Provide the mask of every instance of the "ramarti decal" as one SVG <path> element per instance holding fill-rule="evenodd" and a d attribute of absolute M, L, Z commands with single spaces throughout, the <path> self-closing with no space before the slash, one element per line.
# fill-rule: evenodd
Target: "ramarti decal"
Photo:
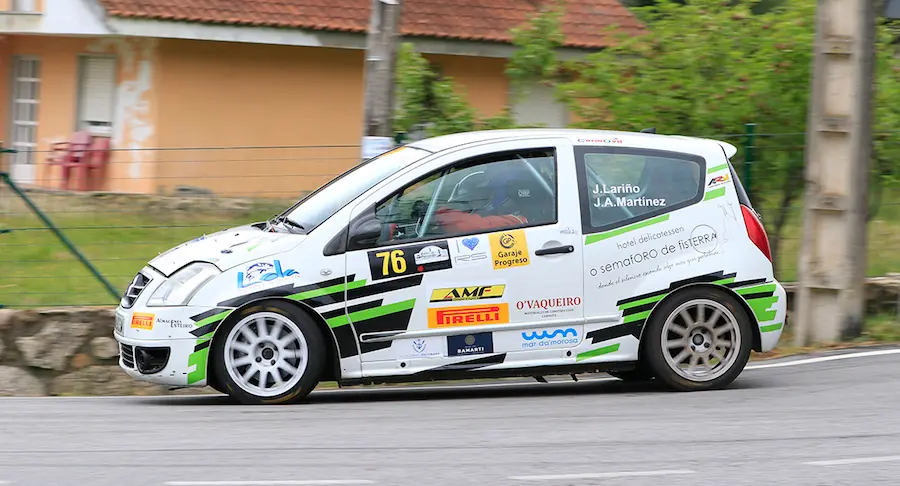
<path fill-rule="evenodd" d="M 478 333 L 474 334 L 447 336 L 448 356 L 461 356 L 491 353 L 493 352 L 493 339 L 491 333 Z"/>

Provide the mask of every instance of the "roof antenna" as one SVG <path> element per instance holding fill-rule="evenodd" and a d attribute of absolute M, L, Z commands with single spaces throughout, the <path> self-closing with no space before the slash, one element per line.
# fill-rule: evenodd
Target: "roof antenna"
<path fill-rule="evenodd" d="M 654 127 L 650 127 L 652 128 L 648 128 L 641 130 L 641 134 L 642 133 L 656 134 L 656 128 Z"/>

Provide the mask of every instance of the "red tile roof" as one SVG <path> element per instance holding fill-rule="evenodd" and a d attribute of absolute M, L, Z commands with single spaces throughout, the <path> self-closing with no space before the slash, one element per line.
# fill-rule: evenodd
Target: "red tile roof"
<path fill-rule="evenodd" d="M 99 0 L 110 16 L 118 17 L 251 26 L 284 27 L 363 33 L 367 31 L 370 6 L 370 0 Z M 520 26 L 537 11 L 541 0 L 405 0 L 402 7 L 401 34 L 407 36 L 419 36 L 509 43 L 512 39 L 508 29 Z M 602 30 L 611 25 L 618 25 L 622 32 L 638 33 L 644 28 L 619 0 L 568 0 L 562 23 L 565 45 L 572 47 L 597 48 L 608 46 L 612 41 Z"/>

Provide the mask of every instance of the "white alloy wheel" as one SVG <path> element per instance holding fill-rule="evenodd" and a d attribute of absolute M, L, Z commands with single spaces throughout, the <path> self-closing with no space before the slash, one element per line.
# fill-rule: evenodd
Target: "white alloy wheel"
<path fill-rule="evenodd" d="M 743 337 L 735 316 L 723 304 L 707 299 L 695 299 L 683 303 L 670 313 L 663 326 L 664 354 L 667 364 L 680 376 L 691 381 L 711 381 L 726 373 L 737 360 Z"/>
<path fill-rule="evenodd" d="M 259 312 L 245 317 L 233 326 L 224 341 L 224 364 L 228 374 L 234 384 L 250 395 L 267 398 L 284 394 L 293 388 L 303 377 L 309 362 L 309 346 L 306 338 L 300 328 L 284 315 L 273 312 Z"/>

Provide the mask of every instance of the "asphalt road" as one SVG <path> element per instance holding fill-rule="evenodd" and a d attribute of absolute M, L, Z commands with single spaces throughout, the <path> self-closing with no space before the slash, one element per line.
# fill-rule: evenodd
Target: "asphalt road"
<path fill-rule="evenodd" d="M 632 386 L 605 376 L 600 381 L 561 382 L 408 390 L 353 389 L 314 393 L 306 405 L 251 407 L 233 405 L 222 396 L 193 397 L 0 399 L 0 485 L 145 485 L 194 486 L 324 484 L 427 485 L 566 485 L 609 484 L 672 485 L 721 484 L 849 485 L 900 484 L 900 349 L 886 349 L 882 354 L 813 362 L 805 357 L 747 370 L 727 391 L 697 393 L 669 393 L 652 386 Z"/>

